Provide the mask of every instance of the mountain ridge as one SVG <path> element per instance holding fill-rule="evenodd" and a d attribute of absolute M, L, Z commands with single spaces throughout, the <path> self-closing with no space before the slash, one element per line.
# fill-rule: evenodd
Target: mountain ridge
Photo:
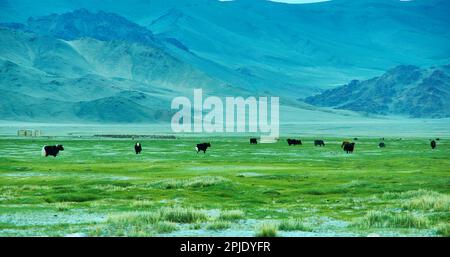
<path fill-rule="evenodd" d="M 415 118 L 445 118 L 450 117 L 450 65 L 422 69 L 416 66 L 410 65 L 402 65 L 390 70 L 378 77 L 363 81 L 354 80 L 347 84 L 333 89 L 327 90 L 317 95 L 308 97 L 303 100 L 307 103 L 314 105 L 374 114 L 389 115 L 387 114 L 406 115 Z"/>
<path fill-rule="evenodd" d="M 148 2 L 137 0 L 105 4 L 101 1 L 60 1 L 52 5 L 31 3 L 24 0 L 2 0 L 0 32 L 0 89 L 25 99 L 22 112 L 18 109 L 0 119 L 26 119 L 27 108 L 46 109 L 46 97 L 62 103 L 64 110 L 58 119 L 86 120 L 100 122 L 141 122 L 143 113 L 149 116 L 149 122 L 155 122 L 158 118 L 166 121 L 171 99 L 176 96 L 191 96 L 193 88 L 203 88 L 205 95 L 230 96 L 279 96 L 283 105 L 307 110 L 328 112 L 328 110 L 297 101 L 353 79 L 362 81 L 382 75 L 385 69 L 402 64 L 409 64 L 420 67 L 450 63 L 450 48 L 448 27 L 450 20 L 445 14 L 446 4 L 439 8 L 428 2 L 403 3 L 390 1 L 334 1 L 317 4 L 290 5 L 261 1 L 237 1 L 225 3 L 217 1 L 200 0 L 193 3 L 173 0 Z M 131 114 L 124 117 L 101 116 L 97 111 L 103 108 L 114 108 L 111 98 L 122 102 L 118 108 L 136 109 L 135 117 Z M 441 92 L 442 88 L 423 85 L 410 91 L 409 99 L 417 99 L 421 92 Z M 447 78 L 436 74 L 428 79 L 437 83 Z M 100 117 L 88 115 L 88 107 Z M 43 120 L 33 113 L 29 119 Z M 414 101 L 409 104 L 420 106 L 420 101 Z M 390 110 L 375 112 L 390 114 Z M 2 97 L 2 101 L 13 101 Z M 432 3 L 445 3 L 436 0 Z"/>

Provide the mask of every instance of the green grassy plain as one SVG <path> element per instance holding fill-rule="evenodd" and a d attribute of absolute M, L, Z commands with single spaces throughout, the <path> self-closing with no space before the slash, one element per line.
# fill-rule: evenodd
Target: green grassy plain
<path fill-rule="evenodd" d="M 313 147 L 313 138 L 301 138 L 304 145 L 289 147 L 283 138 L 279 143 L 250 145 L 245 137 L 219 137 L 212 139 L 181 138 L 174 140 L 139 140 L 143 146 L 143 154 L 135 155 L 132 140 L 60 137 L 36 139 L 0 138 L 0 236 L 260 236 L 264 235 L 289 236 L 449 236 L 450 208 L 450 145 L 446 139 L 441 139 L 436 150 L 430 149 L 428 138 L 386 139 L 386 149 L 378 149 L 378 139 L 359 137 L 354 154 L 345 154 L 339 146 L 344 138 L 325 138 L 326 147 Z M 61 143 L 66 149 L 57 158 L 40 156 L 42 145 Z M 194 152 L 194 144 L 209 140 L 213 146 L 204 154 Z"/>

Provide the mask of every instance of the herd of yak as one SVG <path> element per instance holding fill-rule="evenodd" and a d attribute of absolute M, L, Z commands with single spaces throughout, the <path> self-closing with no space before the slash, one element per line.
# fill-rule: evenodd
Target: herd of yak
<path fill-rule="evenodd" d="M 47 146 L 42 147 L 42 156 L 46 157 L 51 156 L 56 157 L 60 151 L 63 151 L 64 149 L 63 145 L 57 144 L 59 145 Z M 340 147 L 348 154 L 353 153 L 355 146 L 355 142 L 343 141 Z M 198 154 L 201 151 L 206 154 L 206 150 L 212 145 L 209 143 L 202 143 L 196 145 L 195 149 Z M 287 139 L 288 146 L 302 145 L 302 141 L 297 139 Z M 142 151 L 142 146 L 139 142 L 134 144 L 135 153 L 139 155 Z M 326 143 L 322 140 L 314 140 L 314 145 L 317 146 L 324 147 Z M 439 141 L 439 138 L 435 139 L 429 141 L 432 149 L 436 149 L 437 145 L 436 141 Z M 250 144 L 258 144 L 257 138 L 250 138 Z M 378 146 L 382 148 L 386 147 L 385 142 L 380 142 Z M 358 140 L 355 137 L 354 140 Z M 381 140 L 384 141 L 384 138 Z"/>

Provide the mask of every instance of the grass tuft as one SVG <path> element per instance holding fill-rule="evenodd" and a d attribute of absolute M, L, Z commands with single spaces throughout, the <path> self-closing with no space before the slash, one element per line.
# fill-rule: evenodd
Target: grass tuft
<path fill-rule="evenodd" d="M 220 220 L 216 220 L 209 224 L 208 224 L 206 228 L 209 230 L 222 230 L 226 229 L 230 227 L 230 223 L 228 221 Z"/>
<path fill-rule="evenodd" d="M 177 224 L 164 220 L 160 212 L 126 212 L 128 213 L 123 213 L 111 215 L 107 218 L 106 224 L 105 224 L 99 229 L 95 230 L 93 235 L 102 236 L 151 236 L 155 234 L 155 232 L 159 234 L 164 233 L 168 233 L 178 230 Z"/>
<path fill-rule="evenodd" d="M 135 200 L 130 203 L 130 206 L 136 208 L 146 208 L 150 207 L 154 205 L 154 202 L 147 200 Z"/>
<path fill-rule="evenodd" d="M 296 220 L 285 220 L 281 221 L 279 225 L 278 224 L 278 229 L 282 231 L 305 231 L 310 232 L 314 230 L 310 227 L 304 224 L 303 221 L 295 219 Z"/>
<path fill-rule="evenodd" d="M 382 194 L 382 198 L 387 200 L 400 199 L 408 199 L 425 196 L 438 196 L 441 194 L 435 191 L 420 189 L 418 190 L 414 190 L 402 192 L 386 192 Z"/>
<path fill-rule="evenodd" d="M 158 214 L 153 212 L 129 212 L 125 213 L 110 215 L 107 220 L 108 223 L 118 225 L 124 225 L 124 226 L 128 225 L 141 226 L 145 225 L 152 224 L 160 220 L 160 218 Z"/>
<path fill-rule="evenodd" d="M 56 203 L 55 206 L 57 211 L 60 212 L 64 212 L 69 210 L 70 208 L 70 204 L 66 202 L 58 202 L 60 203 Z"/>
<path fill-rule="evenodd" d="M 207 219 L 207 215 L 202 211 L 196 210 L 192 208 L 172 207 L 174 208 L 164 208 L 159 210 L 158 213 L 159 217 L 163 220 L 180 223 L 195 223 L 200 221 L 204 221 Z"/>
<path fill-rule="evenodd" d="M 276 224 L 268 223 L 263 223 L 258 227 L 256 232 L 255 235 L 257 237 L 276 237 L 278 231 L 277 226 Z"/>
<path fill-rule="evenodd" d="M 428 219 L 424 217 L 418 216 L 408 213 L 394 213 L 396 214 L 391 213 L 376 211 L 371 211 L 364 216 L 362 220 L 358 224 L 359 226 L 365 228 L 427 228 L 430 223 Z"/>
<path fill-rule="evenodd" d="M 389 200 L 402 200 L 401 207 L 408 210 L 429 210 L 450 212 L 450 197 L 448 194 L 444 194 L 429 190 L 422 190 L 417 190 L 402 192 L 386 192 L 382 195 L 382 199 Z"/>
<path fill-rule="evenodd" d="M 194 230 L 198 230 L 201 229 L 201 223 L 194 223 L 190 225 L 189 228 Z"/>
<path fill-rule="evenodd" d="M 221 212 L 219 218 L 221 220 L 229 221 L 233 221 L 237 220 L 244 219 L 245 215 L 243 211 L 241 210 L 225 210 Z"/>
<path fill-rule="evenodd" d="M 172 222 L 162 221 L 160 221 L 153 224 L 153 229 L 158 233 L 169 233 L 177 230 L 178 228 L 176 224 Z"/>
<path fill-rule="evenodd" d="M 427 194 L 415 197 L 403 203 L 402 206 L 403 208 L 411 210 L 430 210 L 450 212 L 450 196 L 433 192 L 433 194 Z"/>

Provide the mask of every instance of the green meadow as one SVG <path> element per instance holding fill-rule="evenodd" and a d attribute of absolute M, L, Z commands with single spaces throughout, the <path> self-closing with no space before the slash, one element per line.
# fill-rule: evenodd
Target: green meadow
<path fill-rule="evenodd" d="M 0 138 L 0 236 L 450 236 L 450 143 L 442 137 L 436 150 L 431 149 L 428 138 L 385 139 L 386 149 L 378 148 L 379 138 L 358 138 L 354 154 L 347 154 L 339 147 L 344 138 L 324 138 L 326 147 L 314 147 L 312 138 L 302 138 L 303 146 L 288 146 L 284 137 L 278 143 L 251 145 L 245 137 L 222 137 L 202 139 L 185 137 L 173 140 L 139 140 L 144 147 L 141 156 L 134 153 L 134 142 L 130 139 L 101 139 L 90 137 L 70 137 L 23 139 L 11 137 Z M 43 144 L 64 144 L 65 149 L 57 158 L 40 156 Z M 193 151 L 196 143 L 211 142 L 212 146 L 205 154 Z"/>

